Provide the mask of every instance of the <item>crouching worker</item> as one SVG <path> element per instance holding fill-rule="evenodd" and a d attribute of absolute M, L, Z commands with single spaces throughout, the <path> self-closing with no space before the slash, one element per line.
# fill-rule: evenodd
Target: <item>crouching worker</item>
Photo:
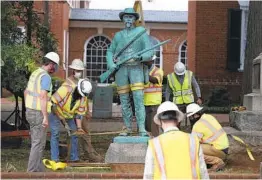
<path fill-rule="evenodd" d="M 199 137 L 202 149 L 203 149 L 204 156 L 206 164 L 211 165 L 212 165 L 211 170 L 213 171 L 217 171 L 223 169 L 225 165 L 224 160 L 225 160 L 228 153 L 229 143 L 227 135 L 220 124 L 219 123 L 212 115 L 206 114 L 203 113 L 203 107 L 201 107 L 197 104 L 193 103 L 189 105 L 188 105 L 186 111 L 187 109 L 187 116 L 190 120 L 192 124 L 193 121 L 193 126 L 192 133 L 195 133 Z"/>
<path fill-rule="evenodd" d="M 87 111 L 87 95 L 91 92 L 92 88 L 91 84 L 88 80 L 82 79 L 78 81 L 77 85 L 72 85 L 72 82 L 67 79 L 56 92 L 52 95 L 51 100 L 53 105 L 52 108 L 52 112 L 49 117 L 50 122 L 51 136 L 51 160 L 58 162 L 59 160 L 59 137 L 60 121 L 64 125 L 67 130 L 72 132 L 71 137 L 70 161 L 79 161 L 78 144 L 78 140 L 77 136 L 85 133 L 82 127 L 82 122 L 81 122 Z"/>
<path fill-rule="evenodd" d="M 207 171 L 203 153 L 198 139 L 195 135 L 191 135 L 183 132 L 178 129 L 178 124 L 184 119 L 184 115 L 178 108 L 175 104 L 169 101 L 167 101 L 158 106 L 157 113 L 154 117 L 154 122 L 162 128 L 164 132 L 163 134 L 153 139 L 149 140 L 149 145 L 147 150 L 145 164 L 144 179 L 210 179 Z"/>

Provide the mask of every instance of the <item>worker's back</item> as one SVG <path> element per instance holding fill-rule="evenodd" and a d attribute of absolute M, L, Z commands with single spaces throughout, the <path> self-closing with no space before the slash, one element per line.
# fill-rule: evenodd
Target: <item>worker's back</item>
<path fill-rule="evenodd" d="M 160 179 L 164 177 L 166 179 L 178 179 L 182 178 L 191 179 L 200 179 L 199 156 L 199 142 L 197 137 L 177 130 L 173 130 L 175 131 L 170 131 L 163 134 L 149 141 L 149 147 L 151 148 L 154 155 L 154 179 Z"/>
<path fill-rule="evenodd" d="M 192 132 L 199 134 L 200 140 L 202 143 L 211 144 L 217 149 L 220 150 L 225 149 L 229 147 L 229 143 L 227 135 L 220 124 L 216 119 L 216 118 L 211 115 L 207 114 L 203 114 L 201 117 L 201 119 L 197 121 L 193 127 Z"/>

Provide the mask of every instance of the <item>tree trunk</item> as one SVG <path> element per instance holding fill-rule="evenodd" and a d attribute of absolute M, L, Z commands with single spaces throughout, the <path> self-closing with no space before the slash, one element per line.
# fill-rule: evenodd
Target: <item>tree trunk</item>
<path fill-rule="evenodd" d="M 27 12 L 26 11 L 27 17 L 26 25 L 27 29 L 27 44 L 30 46 L 32 43 L 32 30 L 33 26 L 32 28 L 33 16 L 33 1 L 32 3 L 28 3 Z"/>
<path fill-rule="evenodd" d="M 255 58 L 262 52 L 262 1 L 250 1 L 249 8 L 248 26 L 247 29 L 247 41 L 246 48 L 244 65 L 243 84 L 243 95 L 247 94 L 252 92 L 252 63 Z"/>

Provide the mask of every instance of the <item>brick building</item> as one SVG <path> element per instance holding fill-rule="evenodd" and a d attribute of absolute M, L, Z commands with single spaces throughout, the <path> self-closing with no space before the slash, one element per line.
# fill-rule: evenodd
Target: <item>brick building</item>
<path fill-rule="evenodd" d="M 178 61 L 185 63 L 188 68 L 193 71 L 200 84 L 205 100 L 213 88 L 222 87 L 227 88 L 230 95 L 234 101 L 238 101 L 241 89 L 245 42 L 248 8 L 248 2 L 228 1 L 189 1 L 188 12 L 178 11 L 144 11 L 144 16 L 146 27 L 153 43 L 156 43 L 171 38 L 171 42 L 156 50 L 158 58 L 156 64 L 163 68 L 165 75 L 173 71 L 174 64 Z M 79 58 L 84 60 L 86 67 L 85 76 L 95 81 L 98 81 L 98 76 L 106 70 L 106 63 L 105 54 L 115 33 L 123 28 L 123 23 L 119 21 L 118 13 L 121 11 L 115 10 L 100 10 L 88 9 L 89 5 L 89 1 L 54 1 L 49 3 L 49 14 L 51 25 L 51 29 L 58 40 L 58 51 L 61 57 L 61 67 L 58 76 L 65 78 L 68 74 L 68 66 L 74 58 Z M 36 1 L 37 7 L 44 7 L 43 1 Z"/>

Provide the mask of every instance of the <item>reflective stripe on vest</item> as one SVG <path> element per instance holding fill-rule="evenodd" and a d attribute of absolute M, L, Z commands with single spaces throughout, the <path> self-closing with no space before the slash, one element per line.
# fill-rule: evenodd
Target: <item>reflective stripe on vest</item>
<path fill-rule="evenodd" d="M 57 101 L 60 107 L 62 108 L 66 103 L 71 93 L 71 91 L 74 89 L 72 87 L 67 85 L 62 85 L 65 86 L 67 89 L 67 94 L 65 98 L 64 96 L 63 100 L 61 96 L 60 98 L 60 96 L 57 92 L 53 94 L 53 96 Z"/>
<path fill-rule="evenodd" d="M 26 103 L 26 107 L 32 109 L 37 110 L 41 110 L 40 100 L 41 84 L 41 77 L 46 74 L 47 75 L 49 76 L 47 72 L 44 69 L 40 68 L 39 68 L 30 76 L 28 84 L 26 90 L 25 89 L 26 96 L 25 101 L 26 99 L 25 105 Z M 50 90 L 48 94 L 47 93 L 48 99 L 47 98 L 48 103 L 47 110 L 49 113 L 51 109 L 50 99 L 52 91 L 52 82 L 50 85 Z"/>
<path fill-rule="evenodd" d="M 160 77 L 157 79 L 161 82 L 159 82 L 156 84 L 155 84 L 148 82 L 144 87 L 144 105 L 148 106 L 153 105 L 157 105 L 161 104 L 162 100 L 162 78 L 163 74 L 161 69 L 160 69 L 155 66 L 154 67 L 150 72 L 149 75 L 155 77 Z"/>
<path fill-rule="evenodd" d="M 184 78 L 184 80 L 182 86 L 174 73 L 170 74 L 169 73 L 167 77 L 168 79 L 168 83 L 173 93 L 173 102 L 177 104 L 184 104 L 184 103 L 188 104 L 194 102 L 194 100 L 192 88 L 191 83 L 192 85 L 192 72 L 190 71 L 186 71 Z"/>
<path fill-rule="evenodd" d="M 201 119 L 200 122 L 204 124 L 212 133 L 212 135 L 206 139 L 201 141 L 204 143 L 210 143 L 214 141 L 224 134 L 225 134 L 225 132 L 223 128 L 217 129 L 212 126 L 207 120 L 203 119 Z"/>
<path fill-rule="evenodd" d="M 82 97 L 80 103 L 80 105 L 78 109 L 79 112 L 84 112 L 85 110 L 85 103 L 84 105 L 85 101 L 85 97 Z"/>
<path fill-rule="evenodd" d="M 166 176 L 165 165 L 163 153 L 160 142 L 160 140 L 157 136 L 157 138 L 154 138 L 153 141 L 153 145 L 156 152 L 156 155 L 158 163 L 160 168 L 161 174 L 161 178 L 162 180 L 166 180 L 167 178 Z"/>
<path fill-rule="evenodd" d="M 198 179 L 197 169 L 196 164 L 197 166 L 196 157 L 198 156 L 197 152 L 197 144 L 195 140 L 195 138 L 193 134 L 189 135 L 189 147 L 191 163 L 192 179 Z M 167 179 L 165 167 L 165 162 L 163 153 L 159 137 L 157 137 L 153 139 L 153 145 L 156 152 L 157 161 L 159 165 L 161 173 L 161 179 Z"/>
<path fill-rule="evenodd" d="M 194 179 L 198 179 L 198 177 L 196 169 L 196 159 L 197 153 L 196 155 L 197 149 L 197 145 L 195 140 L 194 135 L 190 135 L 189 140 L 190 138 L 190 157 L 191 161 L 192 177 Z"/>

